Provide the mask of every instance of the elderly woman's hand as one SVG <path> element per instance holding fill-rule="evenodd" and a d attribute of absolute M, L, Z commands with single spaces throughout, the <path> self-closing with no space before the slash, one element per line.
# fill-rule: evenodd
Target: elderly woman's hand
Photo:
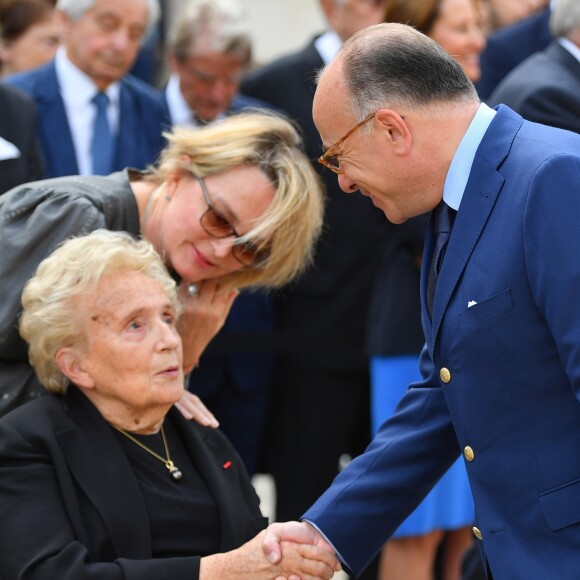
<path fill-rule="evenodd" d="M 183 364 L 185 373 L 190 372 L 196 365 L 198 360 L 210 341 L 223 326 L 233 303 L 239 292 L 238 290 L 225 291 L 220 289 L 218 280 L 209 279 L 195 284 L 197 291 L 194 296 L 188 295 L 188 288 L 191 284 L 183 280 L 180 285 L 179 292 L 184 308 L 178 323 L 178 330 L 183 342 Z"/>
<path fill-rule="evenodd" d="M 333 553 L 318 546 L 287 541 L 281 541 L 282 559 L 276 564 L 272 564 L 266 559 L 262 546 L 265 530 L 239 548 L 226 553 L 208 556 L 201 559 L 199 580 L 227 580 L 231 579 L 242 580 L 266 580 L 286 578 L 290 580 L 329 580 L 340 568 L 340 564 Z"/>

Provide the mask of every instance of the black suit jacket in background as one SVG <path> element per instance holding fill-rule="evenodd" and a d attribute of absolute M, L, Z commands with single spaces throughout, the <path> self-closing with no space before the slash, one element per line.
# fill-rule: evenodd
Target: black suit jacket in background
<path fill-rule="evenodd" d="M 30 98 L 16 89 L 0 84 L 0 136 L 17 147 L 20 152 L 20 157 L 0 160 L 0 194 L 5 192 L 19 184 L 42 179 L 43 175 L 43 166 L 36 138 L 36 114 L 34 104 Z"/>
<path fill-rule="evenodd" d="M 552 39 L 549 27 L 550 8 L 547 8 L 541 12 L 505 28 L 500 29 L 489 37 L 486 47 L 481 56 L 481 76 L 476 85 L 479 96 L 485 102 L 505 76 L 528 57 L 533 54 L 546 48 Z"/>
<path fill-rule="evenodd" d="M 363 350 L 371 288 L 385 235 L 390 228 L 382 212 L 375 208 L 369 200 L 357 194 L 349 195 L 340 190 L 336 175 L 320 166 L 321 174 L 326 190 L 326 211 L 323 234 L 316 247 L 314 266 L 296 282 L 286 288 L 275 297 L 275 344 L 282 353 L 297 357 L 296 362 L 304 361 L 325 368 L 367 371 L 367 360 Z M 306 48 L 249 73 L 241 84 L 242 93 L 268 102 L 288 113 L 301 126 L 307 156 L 314 161 L 321 155 L 321 140 L 312 118 L 312 107 L 316 72 L 325 65 L 312 42 Z"/>
<path fill-rule="evenodd" d="M 547 49 L 531 56 L 508 75 L 489 98 L 490 107 L 502 103 L 507 105 L 528 120 L 580 133 L 580 62 L 568 51 L 555 40 Z"/>

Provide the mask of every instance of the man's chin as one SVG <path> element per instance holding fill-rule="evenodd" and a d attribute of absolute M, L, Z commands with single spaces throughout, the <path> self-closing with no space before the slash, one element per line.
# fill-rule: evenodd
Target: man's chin
<path fill-rule="evenodd" d="M 402 215 L 398 212 L 389 211 L 382 207 L 376 206 L 382 210 L 389 222 L 393 224 L 398 225 L 403 223 L 407 221 L 407 217 Z"/>
<path fill-rule="evenodd" d="M 210 123 L 214 121 L 222 114 L 226 112 L 226 109 L 220 107 L 220 108 L 199 109 L 199 108 L 195 109 L 197 118 L 201 120 L 205 123 Z"/>
<path fill-rule="evenodd" d="M 124 67 L 107 66 L 102 72 L 100 76 L 99 74 L 99 79 L 103 85 L 109 86 L 114 83 L 119 81 L 121 79 L 128 73 L 128 68 Z"/>

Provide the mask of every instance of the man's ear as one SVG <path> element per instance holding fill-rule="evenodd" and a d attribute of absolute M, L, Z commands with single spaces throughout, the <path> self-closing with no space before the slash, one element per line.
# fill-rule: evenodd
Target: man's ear
<path fill-rule="evenodd" d="M 412 134 L 403 116 L 391 109 L 379 109 L 375 116 L 375 122 L 380 123 L 389 144 L 394 147 L 394 152 L 400 154 L 404 154 L 408 153 L 411 147 L 412 139 Z"/>
<path fill-rule="evenodd" d="M 60 371 L 73 383 L 80 388 L 92 389 L 95 384 L 91 376 L 84 366 L 79 349 L 75 347 L 63 347 L 56 352 L 55 362 Z"/>

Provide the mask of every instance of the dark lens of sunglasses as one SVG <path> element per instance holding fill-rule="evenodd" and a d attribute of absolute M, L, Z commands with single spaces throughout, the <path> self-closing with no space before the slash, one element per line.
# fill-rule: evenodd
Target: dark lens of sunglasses
<path fill-rule="evenodd" d="M 260 249 L 251 244 L 238 244 L 233 246 L 232 252 L 238 261 L 247 266 L 259 267 L 264 265 L 269 256 L 268 250 L 264 249 Z"/>
<path fill-rule="evenodd" d="M 233 230 L 231 224 L 220 215 L 210 208 L 200 218 L 201 223 L 205 230 L 211 235 L 215 237 L 227 237 L 233 234 Z"/>

